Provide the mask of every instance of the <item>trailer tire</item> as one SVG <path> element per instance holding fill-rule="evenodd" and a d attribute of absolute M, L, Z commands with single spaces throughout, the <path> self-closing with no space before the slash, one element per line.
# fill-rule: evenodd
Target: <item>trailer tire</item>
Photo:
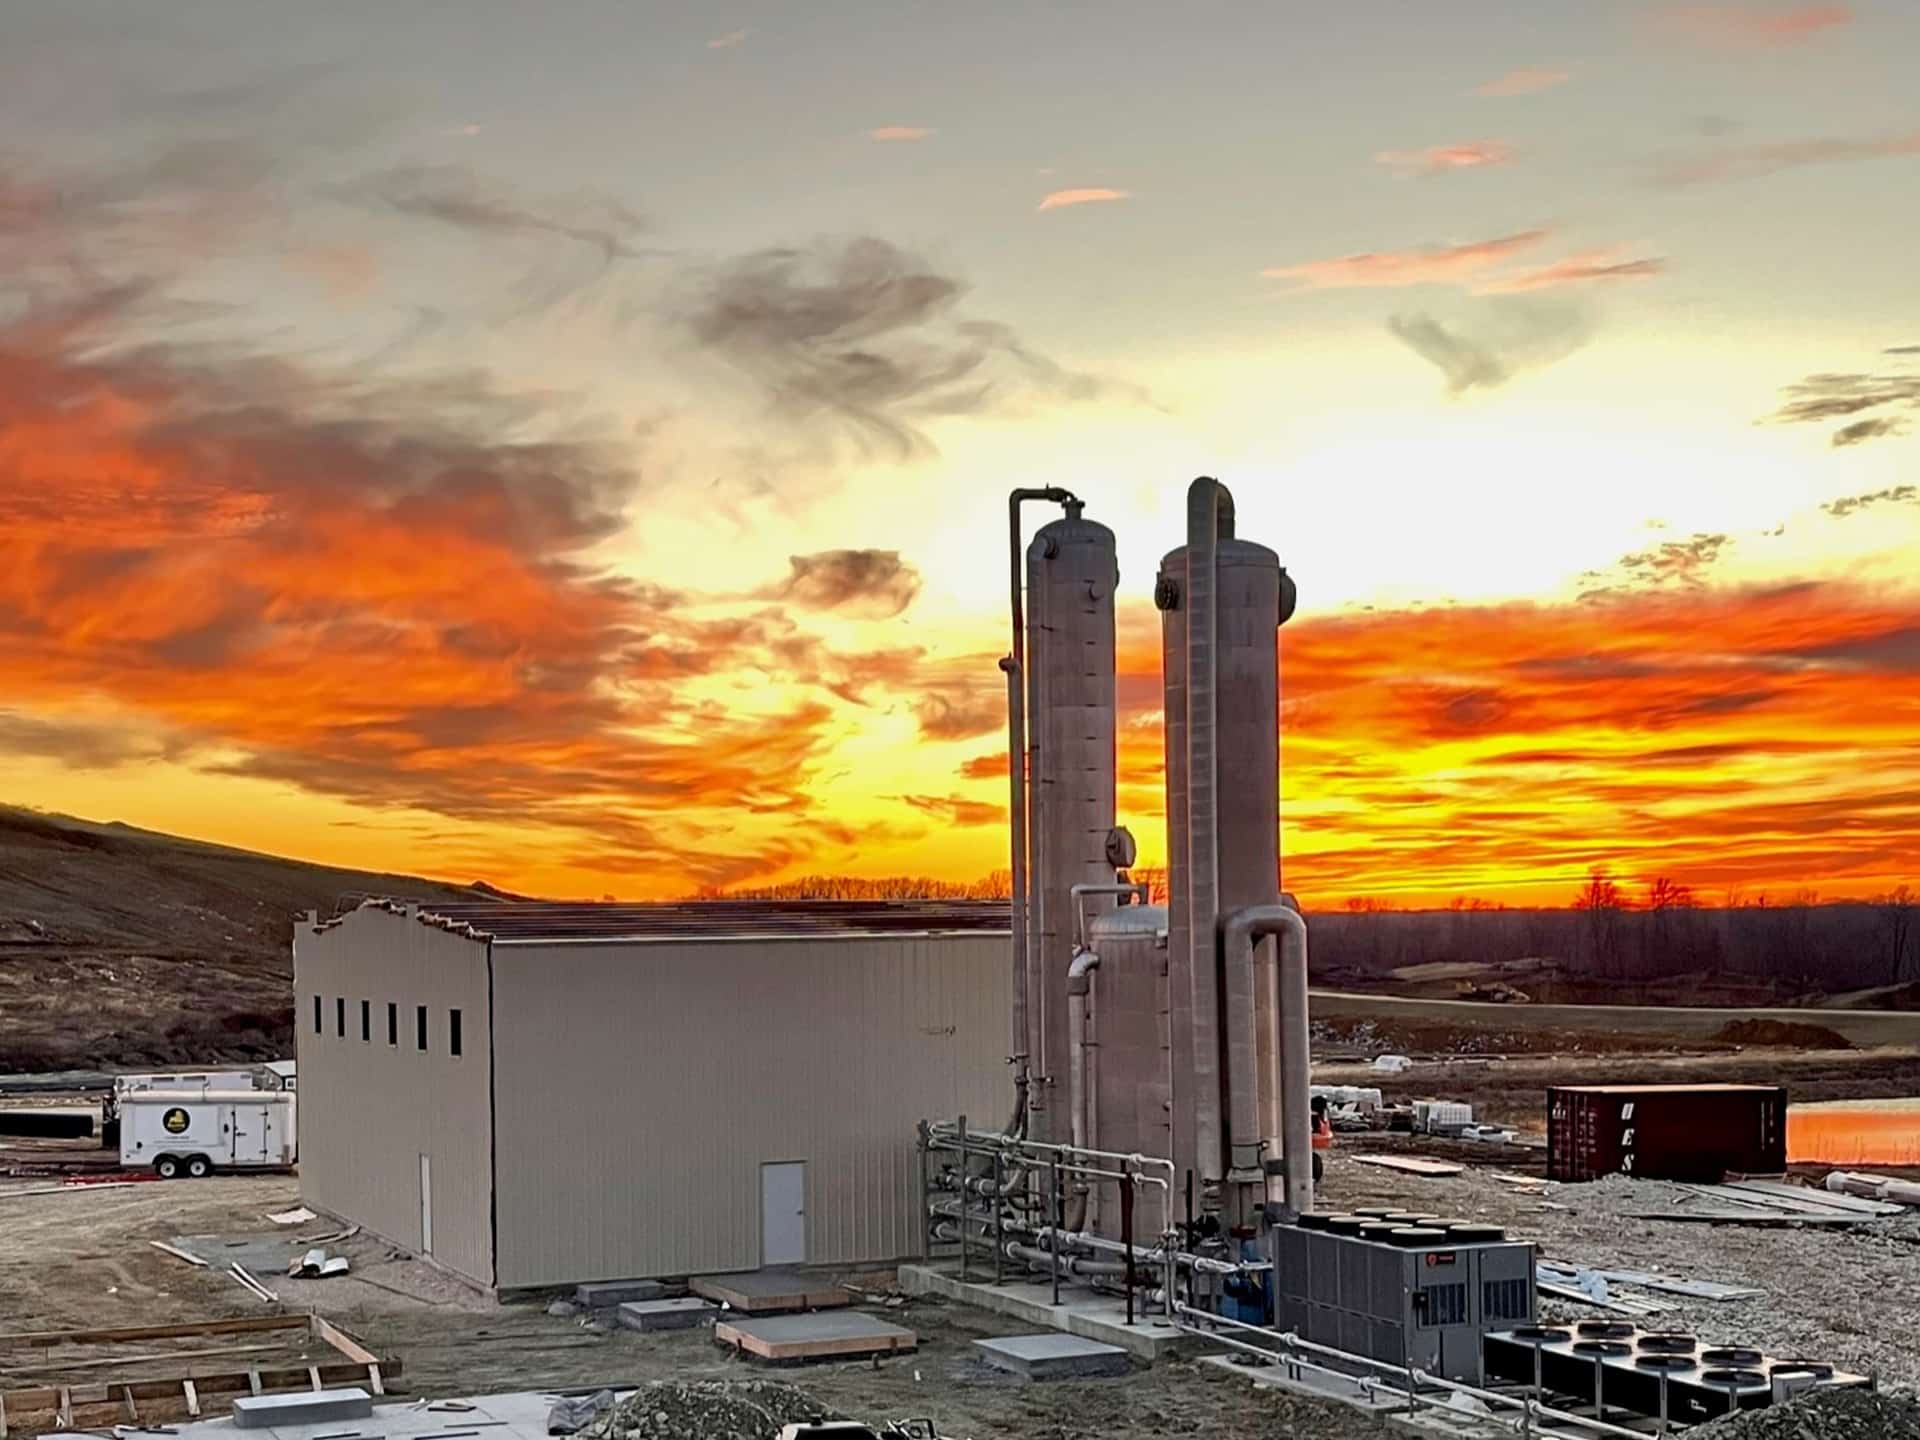
<path fill-rule="evenodd" d="M 213 1167 L 209 1159 L 202 1155 L 194 1155 L 189 1157 L 186 1163 L 186 1173 L 190 1178 L 199 1179 L 206 1178 L 212 1173 Z"/>
<path fill-rule="evenodd" d="M 178 1158 L 169 1154 L 156 1157 L 153 1166 L 156 1175 L 162 1180 L 171 1180 L 179 1177 L 181 1173 L 181 1163 Z"/>
<path fill-rule="evenodd" d="M 1322 1155 L 1317 1152 L 1312 1155 L 1312 1178 L 1316 1183 L 1322 1180 L 1324 1175 L 1324 1160 Z"/>

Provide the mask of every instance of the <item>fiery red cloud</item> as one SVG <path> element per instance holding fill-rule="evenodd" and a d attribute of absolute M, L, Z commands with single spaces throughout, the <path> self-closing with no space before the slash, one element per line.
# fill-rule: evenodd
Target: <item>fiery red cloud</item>
<path fill-rule="evenodd" d="M 1453 607 L 1296 621 L 1283 632 L 1283 808 L 1291 888 L 1325 902 L 1361 892 L 1437 901 L 1459 894 L 1563 902 L 1594 863 L 1628 876 L 1674 875 L 1705 895 L 1732 889 L 1864 894 L 1910 877 L 1920 855 L 1920 600 L 1836 583 L 1804 583 L 1737 589 L 1629 593 L 1586 604 Z M 1157 853 L 1162 755 L 1157 706 L 1158 634 L 1138 617 L 1123 648 L 1123 692 L 1137 698 L 1122 732 L 1122 803 Z"/>

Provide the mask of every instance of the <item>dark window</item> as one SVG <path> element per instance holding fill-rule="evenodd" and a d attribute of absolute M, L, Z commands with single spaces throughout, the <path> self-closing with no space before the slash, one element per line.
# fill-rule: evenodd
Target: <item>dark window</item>
<path fill-rule="evenodd" d="M 336 1011 L 337 1033 L 340 1038 L 344 1038 L 346 1031 L 346 1003 L 344 997 L 336 997 Z"/>
<path fill-rule="evenodd" d="M 397 1003 L 389 1002 L 387 1006 L 387 1025 L 388 1045 L 398 1047 L 398 1034 Z"/>
<path fill-rule="evenodd" d="M 314 1032 L 317 1036 L 323 1032 L 323 1022 L 322 997 L 317 994 L 313 997 Z"/>
<path fill-rule="evenodd" d="M 428 1008 L 423 1005 L 417 1007 L 416 1018 L 417 1048 L 423 1052 L 428 1050 Z"/>
<path fill-rule="evenodd" d="M 363 999 L 360 1003 L 360 1017 L 363 1042 L 371 1042 L 371 1008 L 369 1000 Z"/>
<path fill-rule="evenodd" d="M 460 1009 L 454 1008 L 449 1011 L 449 1053 L 456 1058 L 462 1054 L 462 1013 Z"/>

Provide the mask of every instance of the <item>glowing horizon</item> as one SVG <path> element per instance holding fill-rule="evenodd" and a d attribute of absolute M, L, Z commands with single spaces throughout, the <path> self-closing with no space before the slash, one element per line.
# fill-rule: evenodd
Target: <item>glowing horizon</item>
<path fill-rule="evenodd" d="M 138 20 L 111 37 L 55 9 L 23 15 L 0 69 L 0 115 L 35 145 L 0 162 L 0 800 L 321 861 L 571 896 L 653 897 L 823 873 L 971 881 L 1004 866 L 1004 491 L 1015 483 L 1068 485 L 1120 539 L 1120 809 L 1150 865 L 1163 852 L 1155 564 L 1177 543 L 1186 481 L 1215 473 L 1235 490 L 1242 533 L 1278 549 L 1302 596 L 1283 638 L 1283 843 L 1289 887 L 1310 901 L 1566 903 L 1594 864 L 1632 888 L 1665 874 L 1712 902 L 1731 892 L 1868 897 L 1920 870 L 1920 334 L 1892 328 L 1908 295 L 1920 113 L 1875 58 L 1920 46 L 1920 10 L 1898 4 L 1666 6 L 1545 18 L 1517 49 L 1505 5 L 1465 0 L 1442 28 L 1316 16 L 1307 47 L 1277 16 L 1119 6 L 1100 22 L 1006 5 L 873 26 L 833 5 L 800 22 L 768 0 L 716 17 L 591 4 L 555 17 L 475 7 L 458 53 L 399 13 L 352 27 L 321 11 L 277 24 L 227 0 L 208 0 L 168 26 Z"/>

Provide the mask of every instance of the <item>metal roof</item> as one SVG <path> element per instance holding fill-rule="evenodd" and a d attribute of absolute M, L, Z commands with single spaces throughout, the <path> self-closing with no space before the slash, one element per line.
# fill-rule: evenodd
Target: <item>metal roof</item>
<path fill-rule="evenodd" d="M 421 921 L 505 943 L 671 941 L 698 938 L 765 939 L 943 933 L 1010 934 L 1010 905 L 1005 901 L 713 900 L 649 904 L 468 901 L 422 904 L 418 912 Z"/>

